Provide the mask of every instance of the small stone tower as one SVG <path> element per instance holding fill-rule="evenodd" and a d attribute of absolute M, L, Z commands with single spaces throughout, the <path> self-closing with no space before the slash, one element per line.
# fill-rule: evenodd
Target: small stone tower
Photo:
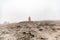
<path fill-rule="evenodd" d="M 30 18 L 29 16 L 28 21 L 31 21 L 31 17 Z"/>

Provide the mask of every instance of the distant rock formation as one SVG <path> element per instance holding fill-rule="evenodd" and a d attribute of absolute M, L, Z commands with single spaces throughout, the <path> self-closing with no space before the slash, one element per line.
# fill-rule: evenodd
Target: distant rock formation
<path fill-rule="evenodd" d="M 31 17 L 29 17 L 28 20 L 31 21 Z"/>

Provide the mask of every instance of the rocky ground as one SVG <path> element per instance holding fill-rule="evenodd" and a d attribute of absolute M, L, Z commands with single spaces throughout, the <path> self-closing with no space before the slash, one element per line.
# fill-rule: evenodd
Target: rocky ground
<path fill-rule="evenodd" d="M 25 22 L 13 23 L 4 25 L 0 25 L 0 40 L 60 40 L 60 24 L 59 26 L 60 23 L 52 21 L 23 21 Z"/>

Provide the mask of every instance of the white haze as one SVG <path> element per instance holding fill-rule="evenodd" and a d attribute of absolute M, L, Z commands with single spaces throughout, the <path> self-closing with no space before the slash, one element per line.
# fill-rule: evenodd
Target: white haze
<path fill-rule="evenodd" d="M 28 19 L 29 15 L 32 19 L 32 20 L 36 21 L 34 20 L 60 20 L 60 0 L 0 0 L 0 23 L 2 23 L 6 21 L 9 22 L 13 22 L 26 21 Z"/>

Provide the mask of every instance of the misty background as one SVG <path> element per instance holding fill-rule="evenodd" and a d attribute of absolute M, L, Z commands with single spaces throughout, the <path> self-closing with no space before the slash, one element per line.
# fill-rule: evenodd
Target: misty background
<path fill-rule="evenodd" d="M 0 0 L 0 23 L 4 23 L 5 21 L 8 22 L 17 22 L 24 21 L 28 20 L 29 15 L 32 19 L 32 20 L 36 21 L 37 19 L 37 21 L 42 20 L 60 20 L 60 0 Z"/>

